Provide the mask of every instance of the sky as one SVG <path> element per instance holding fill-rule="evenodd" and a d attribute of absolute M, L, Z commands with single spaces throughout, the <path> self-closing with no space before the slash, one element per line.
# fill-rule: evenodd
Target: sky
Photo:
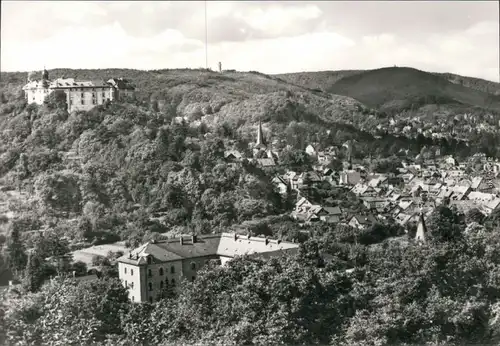
<path fill-rule="evenodd" d="M 223 69 L 235 69 L 241 71 L 258 71 L 269 74 L 309 71 L 380 68 L 394 65 L 412 67 L 431 72 L 450 72 L 499 82 L 499 5 L 497 1 L 475 1 L 323 1 L 319 2 L 309 1 L 185 1 L 160 2 L 104 1 L 1 1 L 1 71 L 24 71 L 59 68 L 129 68 L 140 69 L 193 68 L 206 67 L 205 38 L 208 40 L 208 68 L 217 69 L 220 60 Z M 205 31 L 205 4 L 207 17 L 207 31 Z"/>

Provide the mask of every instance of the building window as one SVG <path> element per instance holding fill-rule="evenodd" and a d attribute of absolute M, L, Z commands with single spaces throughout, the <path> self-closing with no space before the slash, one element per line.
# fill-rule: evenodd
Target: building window
<path fill-rule="evenodd" d="M 152 263 L 151 257 L 148 256 L 147 259 L 147 263 L 150 264 Z"/>
<path fill-rule="evenodd" d="M 131 269 L 131 274 L 133 277 L 133 269 Z"/>
<path fill-rule="evenodd" d="M 151 281 L 150 283 L 148 283 L 149 292 L 150 291 L 154 290 L 153 289 Z"/>
<path fill-rule="evenodd" d="M 149 297 L 149 301 L 152 305 L 153 301 L 153 297 Z"/>
<path fill-rule="evenodd" d="M 168 287 L 169 286 L 169 282 L 168 278 L 166 279 L 165 280 L 165 286 Z"/>
<path fill-rule="evenodd" d="M 159 268 L 159 275 L 162 276 L 163 276 L 164 272 L 163 273 L 163 268 Z"/>
<path fill-rule="evenodd" d="M 131 282 L 130 284 L 130 288 L 132 288 L 133 290 L 134 286 L 134 282 Z"/>
<path fill-rule="evenodd" d="M 172 279 L 171 282 L 172 286 L 175 286 L 176 284 L 175 279 Z"/>
<path fill-rule="evenodd" d="M 82 99 L 81 102 L 82 105 L 84 105 L 84 99 Z"/>
<path fill-rule="evenodd" d="M 127 281 L 125 279 L 124 284 L 125 282 L 125 287 L 129 286 L 128 285 Z"/>
<path fill-rule="evenodd" d="M 125 266 L 124 271 L 124 273 L 127 274 L 127 268 Z"/>
<path fill-rule="evenodd" d="M 175 267 L 173 266 L 171 266 L 171 269 L 170 271 L 173 275 L 175 272 Z"/>
<path fill-rule="evenodd" d="M 102 97 L 105 98 L 105 92 L 102 92 Z"/>
<path fill-rule="evenodd" d="M 192 276 L 191 280 L 192 279 L 191 281 L 195 281 L 195 276 Z"/>
<path fill-rule="evenodd" d="M 196 268 L 196 264 L 197 263 L 193 262 L 191 264 L 191 270 L 195 270 Z"/>
<path fill-rule="evenodd" d="M 133 295 L 132 297 L 132 301 L 134 302 L 135 301 L 135 297 Z"/>
<path fill-rule="evenodd" d="M 163 281 L 160 281 L 159 286 L 160 289 L 163 289 Z"/>
<path fill-rule="evenodd" d="M 82 92 L 81 94 L 81 98 L 84 98 L 84 93 Z"/>
<path fill-rule="evenodd" d="M 151 277 L 152 277 L 152 270 L 150 269 L 148 269 L 148 276 Z"/>

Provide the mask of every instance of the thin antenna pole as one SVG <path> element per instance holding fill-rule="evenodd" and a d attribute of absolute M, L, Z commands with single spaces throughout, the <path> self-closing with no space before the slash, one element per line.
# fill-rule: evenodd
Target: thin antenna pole
<path fill-rule="evenodd" d="M 207 1 L 205 0 L 205 57 L 206 67 L 208 70 L 208 34 L 207 15 Z"/>

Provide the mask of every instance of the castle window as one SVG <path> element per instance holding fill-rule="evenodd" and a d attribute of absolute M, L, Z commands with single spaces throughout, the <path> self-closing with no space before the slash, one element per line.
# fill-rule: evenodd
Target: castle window
<path fill-rule="evenodd" d="M 197 263 L 193 262 L 191 264 L 191 270 L 195 270 L 196 268 L 196 264 Z"/>
<path fill-rule="evenodd" d="M 160 281 L 159 286 L 160 289 L 163 289 L 163 281 Z"/>
<path fill-rule="evenodd" d="M 151 269 L 148 269 L 148 276 L 151 277 L 152 277 L 152 273 Z"/>
<path fill-rule="evenodd" d="M 150 283 L 148 283 L 149 292 L 150 291 L 154 290 L 153 289 L 151 281 Z"/>
<path fill-rule="evenodd" d="M 147 259 L 147 263 L 150 264 L 152 263 L 151 257 L 148 256 Z"/>
<path fill-rule="evenodd" d="M 125 266 L 124 271 L 124 273 L 127 274 L 127 268 Z"/>
<path fill-rule="evenodd" d="M 173 275 L 175 272 L 175 267 L 173 266 L 171 266 L 171 269 L 170 271 Z"/>
<path fill-rule="evenodd" d="M 175 286 L 176 284 L 175 279 L 172 279 L 171 282 L 172 286 Z"/>
<path fill-rule="evenodd" d="M 163 276 L 164 272 L 163 273 L 163 268 L 159 268 L 159 275 L 162 276 Z"/>

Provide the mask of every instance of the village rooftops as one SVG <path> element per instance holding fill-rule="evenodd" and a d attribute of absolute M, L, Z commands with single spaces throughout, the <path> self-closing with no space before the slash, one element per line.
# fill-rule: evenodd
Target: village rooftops
<path fill-rule="evenodd" d="M 118 259 L 119 262 L 137 265 L 146 264 L 148 256 L 152 257 L 155 263 L 167 262 L 200 257 L 213 256 L 232 257 L 246 255 L 274 255 L 282 252 L 297 251 L 298 244 L 279 240 L 275 240 L 238 234 L 223 233 L 216 235 L 209 235 L 200 237 L 194 236 L 153 242 L 149 242 L 125 254 Z"/>

